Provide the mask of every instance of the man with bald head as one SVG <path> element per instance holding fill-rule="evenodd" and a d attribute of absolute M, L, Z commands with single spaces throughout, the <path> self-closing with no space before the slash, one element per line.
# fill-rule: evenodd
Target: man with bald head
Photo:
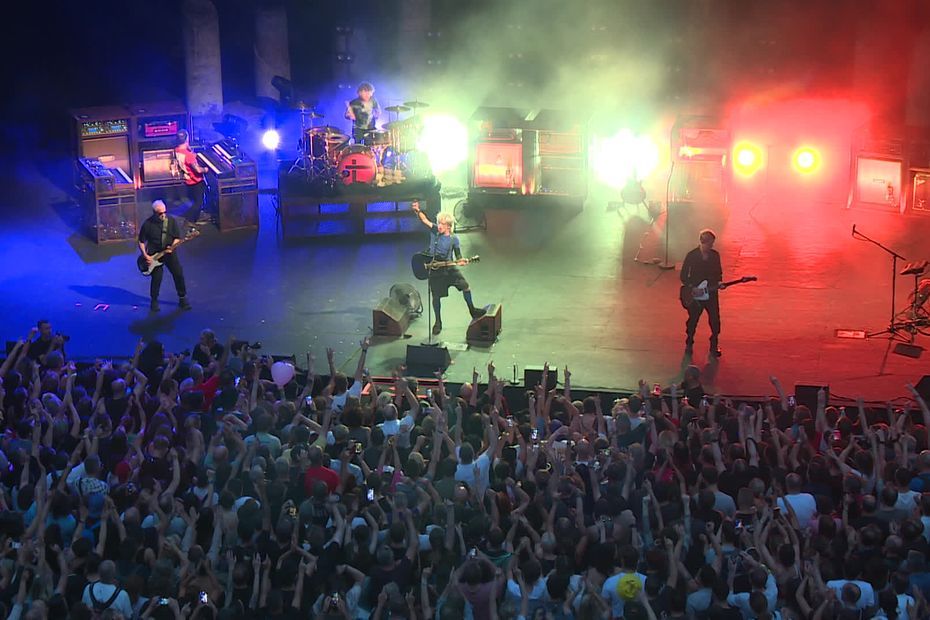
<path fill-rule="evenodd" d="M 99 574 L 100 580 L 87 585 L 82 596 L 82 601 L 92 609 L 102 610 L 111 609 L 122 614 L 125 619 L 133 617 L 134 612 L 127 592 L 119 587 L 116 577 L 116 567 L 113 561 L 106 560 L 100 563 Z"/>
<path fill-rule="evenodd" d="M 786 478 L 785 484 L 786 490 L 785 497 L 778 499 L 778 504 L 782 511 L 787 515 L 787 509 L 786 502 L 790 504 L 797 518 L 798 525 L 803 529 L 809 529 L 813 517 L 817 511 L 815 498 L 811 494 L 801 492 L 802 480 L 800 476 L 795 473 L 790 473 Z"/>
<path fill-rule="evenodd" d="M 179 307 L 184 310 L 190 310 L 190 305 L 186 298 L 186 286 L 182 267 L 175 250 L 182 240 L 182 233 L 176 220 L 168 215 L 165 203 L 161 200 L 156 200 L 152 203 L 153 215 L 144 222 L 140 228 L 138 239 L 139 247 L 146 264 L 152 263 L 154 255 L 162 251 L 166 252 L 160 259 L 161 265 L 155 268 L 151 275 L 150 288 L 150 312 L 160 311 L 158 300 L 165 266 L 171 272 L 179 299 Z"/>

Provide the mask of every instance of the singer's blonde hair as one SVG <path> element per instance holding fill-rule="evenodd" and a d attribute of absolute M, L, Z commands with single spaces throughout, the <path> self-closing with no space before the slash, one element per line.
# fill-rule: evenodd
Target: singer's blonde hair
<path fill-rule="evenodd" d="M 454 217 L 451 213 L 445 212 L 441 212 L 437 214 L 437 223 L 447 223 L 450 228 L 450 232 L 454 232 L 455 228 L 456 221 Z"/>

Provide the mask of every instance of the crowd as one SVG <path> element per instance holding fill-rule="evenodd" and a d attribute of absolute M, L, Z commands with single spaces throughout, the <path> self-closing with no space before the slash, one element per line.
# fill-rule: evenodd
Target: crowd
<path fill-rule="evenodd" d="M 598 395 L 575 399 L 567 367 L 562 390 L 532 386 L 522 395 L 496 377 L 493 365 L 451 394 L 439 373 L 428 390 L 399 371 L 389 385 L 374 383 L 364 367 L 369 341 L 362 341 L 353 377 L 338 371 L 333 351 L 327 350 L 327 372 L 318 376 L 312 353 L 301 376 L 282 382 L 254 345 L 231 339 L 223 344 L 207 329 L 189 353 L 168 354 L 158 342 L 140 343 L 130 361 L 77 366 L 65 356 L 66 341 L 43 320 L 28 337 L 16 343 L 0 367 L 3 431 L 0 458 L 0 618 L 227 618 L 447 618 L 483 620 L 500 618 L 913 619 L 929 617 L 930 577 L 930 408 L 910 385 L 916 409 L 831 408 L 822 391 L 814 408 L 795 403 L 773 376 L 773 398 L 751 405 L 704 393 L 698 369 L 690 366 L 683 383 L 658 392 L 641 383 L 639 392 L 612 402 Z"/>

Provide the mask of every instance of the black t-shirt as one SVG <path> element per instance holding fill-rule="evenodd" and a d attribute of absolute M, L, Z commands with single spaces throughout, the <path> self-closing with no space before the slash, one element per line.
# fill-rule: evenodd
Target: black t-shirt
<path fill-rule="evenodd" d="M 718 284 L 722 281 L 722 267 L 719 252 L 711 249 L 706 260 L 704 259 L 700 247 L 691 250 L 686 256 L 681 268 L 680 277 L 682 283 L 689 286 L 696 286 L 706 279 L 710 286 Z M 715 295 L 716 291 L 711 291 L 711 295 Z"/>
<path fill-rule="evenodd" d="M 166 242 L 162 244 L 162 222 L 157 216 L 153 215 L 146 220 L 140 228 L 138 237 L 138 241 L 145 244 L 147 252 L 150 254 L 161 251 L 173 243 L 174 240 L 182 238 L 180 228 L 176 220 L 172 216 L 167 216 L 168 223 L 167 228 Z"/>
<path fill-rule="evenodd" d="M 378 596 L 384 587 L 389 583 L 396 583 L 401 593 L 405 594 L 409 591 L 412 581 L 413 563 L 405 556 L 395 563 L 392 569 L 386 571 L 383 567 L 377 566 L 373 568 L 370 574 L 369 597 L 369 603 L 377 603 Z"/>
<path fill-rule="evenodd" d="M 224 346 L 218 343 L 216 343 L 211 347 L 209 356 L 201 349 L 199 341 L 193 348 L 191 355 L 194 361 L 204 367 L 208 366 L 212 361 L 220 359 L 224 352 Z"/>
<path fill-rule="evenodd" d="M 380 107 L 377 101 L 374 97 L 370 98 L 368 102 L 363 101 L 359 96 L 349 102 L 349 106 L 355 116 L 355 120 L 353 124 L 354 129 L 369 130 L 375 127 L 375 118 L 380 115 Z"/>

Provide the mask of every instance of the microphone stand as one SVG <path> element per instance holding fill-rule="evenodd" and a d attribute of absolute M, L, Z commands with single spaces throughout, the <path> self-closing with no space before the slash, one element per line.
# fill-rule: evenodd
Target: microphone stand
<path fill-rule="evenodd" d="M 427 305 L 428 311 L 428 321 L 427 323 L 428 337 L 427 341 L 421 342 L 421 346 L 434 347 L 440 344 L 438 341 L 434 343 L 432 340 L 431 301 L 431 283 L 434 270 L 429 266 L 435 259 L 431 257 L 430 264 L 427 264 L 427 282 L 428 288 L 427 295 L 428 301 Z"/>
<path fill-rule="evenodd" d="M 854 239 L 866 241 L 871 243 L 891 255 L 892 260 L 891 281 L 891 313 L 888 328 L 875 332 L 867 332 L 865 337 L 869 338 L 886 335 L 893 339 L 897 335 L 898 327 L 895 322 L 896 314 L 896 292 L 897 260 L 906 260 L 906 258 L 885 246 L 881 243 L 856 230 L 855 223 L 852 228 L 852 235 Z"/>

